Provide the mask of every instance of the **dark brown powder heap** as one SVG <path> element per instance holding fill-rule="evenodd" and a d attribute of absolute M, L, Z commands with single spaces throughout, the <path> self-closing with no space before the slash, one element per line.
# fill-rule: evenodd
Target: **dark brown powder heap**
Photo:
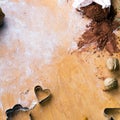
<path fill-rule="evenodd" d="M 97 43 L 97 46 L 95 46 L 101 50 L 105 49 L 104 48 L 111 54 L 116 53 L 114 52 L 119 52 L 119 50 L 117 46 L 116 37 L 114 33 L 113 32 L 120 24 L 114 21 L 114 16 L 115 18 L 116 13 L 112 6 L 110 7 L 112 8 L 108 8 L 102 9 L 102 6 L 99 5 L 95 3 L 92 3 L 92 4 L 86 7 L 82 7 L 81 9 L 83 14 L 89 18 L 93 19 L 92 20 L 92 21 L 88 27 L 88 31 L 87 29 L 82 35 L 82 40 L 81 38 L 78 44 L 79 49 L 80 48 L 87 44 L 90 44 L 94 42 Z"/>

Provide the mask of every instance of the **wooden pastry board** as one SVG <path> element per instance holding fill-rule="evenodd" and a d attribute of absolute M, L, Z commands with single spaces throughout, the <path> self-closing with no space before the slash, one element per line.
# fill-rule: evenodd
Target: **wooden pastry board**
<path fill-rule="evenodd" d="M 16 104 L 20 104 L 25 107 L 29 107 L 35 101 L 37 101 L 36 97 L 34 93 L 34 88 L 36 85 L 40 85 L 44 88 L 49 88 L 52 93 L 52 99 L 50 103 L 43 107 L 41 106 L 33 111 L 34 116 L 36 120 L 84 120 L 88 117 L 88 120 L 102 120 L 106 119 L 103 114 L 103 110 L 107 107 L 120 107 L 120 89 L 109 92 L 103 92 L 103 78 L 115 76 L 106 69 L 105 63 L 109 55 L 106 51 L 98 51 L 95 53 L 93 49 L 88 49 L 84 52 L 80 52 L 77 50 L 73 51 L 73 45 L 77 42 L 80 35 L 84 32 L 86 28 L 86 24 L 89 24 L 90 21 L 82 16 L 72 8 L 72 0 L 67 1 L 65 0 L 11 0 L 1 0 L 0 2 L 3 10 L 6 15 L 5 19 L 5 23 L 4 27 L 0 31 L 0 120 L 5 120 L 6 118 L 5 111 L 10 108 L 11 108 Z M 22 116 L 18 117 L 17 120 L 23 119 L 27 120 L 23 114 Z M 120 59 L 119 53 L 113 55 Z M 120 82 L 118 71 L 117 77 Z M 119 35 L 119 32 L 116 33 Z"/>

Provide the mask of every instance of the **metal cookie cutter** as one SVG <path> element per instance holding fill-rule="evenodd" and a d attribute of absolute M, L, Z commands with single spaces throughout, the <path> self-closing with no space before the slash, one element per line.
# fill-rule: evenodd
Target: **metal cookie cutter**
<path fill-rule="evenodd" d="M 38 85 L 38 86 L 35 87 L 34 90 L 39 103 L 42 105 L 51 99 L 52 95 L 51 97 L 51 91 L 48 89 L 42 89 L 42 87 Z"/>
<path fill-rule="evenodd" d="M 24 112 L 29 114 L 29 108 L 25 107 L 21 106 L 23 105 L 17 104 L 14 106 L 12 107 L 14 108 L 9 109 L 6 111 L 7 119 L 8 120 L 13 120 L 13 118 L 19 114 L 19 113 Z M 30 118 L 30 120 L 31 120 L 31 119 Z"/>
<path fill-rule="evenodd" d="M 118 118 L 116 118 L 116 113 L 118 115 L 119 113 L 119 117 L 120 115 L 120 108 L 105 108 L 104 110 L 104 114 L 106 118 L 107 116 L 108 120 L 120 120 L 120 117 Z"/>
<path fill-rule="evenodd" d="M 51 91 L 48 89 L 42 89 L 42 87 L 38 85 L 36 87 L 35 85 L 34 91 L 36 96 L 38 100 L 39 101 L 35 104 L 34 105 L 32 108 L 23 107 L 22 105 L 18 104 L 17 103 L 14 107 L 13 105 L 13 108 L 6 110 L 6 112 L 7 120 L 14 120 L 13 118 L 15 118 L 18 114 L 23 113 L 27 113 L 28 117 L 29 120 L 33 120 L 32 117 L 31 113 L 33 109 L 38 105 L 36 104 L 42 105 L 50 100 L 52 96 L 51 95 Z M 18 120 L 16 118 L 15 120 Z"/>

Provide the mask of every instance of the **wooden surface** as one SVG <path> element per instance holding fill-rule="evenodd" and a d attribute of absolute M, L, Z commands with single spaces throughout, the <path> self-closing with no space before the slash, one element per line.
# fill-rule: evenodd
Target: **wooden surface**
<path fill-rule="evenodd" d="M 58 0 L 15 0 L 5 0 L 0 2 L 2 8 L 6 15 L 4 27 L 0 31 L 0 120 L 6 120 L 5 112 L 7 109 L 12 107 L 16 104 L 20 104 L 25 107 L 29 107 L 33 102 L 37 101 L 36 97 L 34 93 L 34 88 L 36 85 L 40 85 L 44 88 L 49 88 L 51 91 L 53 96 L 51 102 L 45 106 L 37 106 L 37 108 L 32 111 L 35 120 L 85 120 L 86 117 L 89 120 L 102 120 L 106 119 L 103 114 L 104 108 L 109 107 L 120 107 L 120 89 L 110 92 L 103 92 L 103 78 L 114 76 L 114 74 L 109 72 L 106 68 L 105 63 L 109 55 L 106 51 L 97 51 L 95 54 L 93 49 L 88 49 L 84 52 L 75 51 L 71 53 L 74 44 L 78 41 L 78 37 L 84 32 L 86 24 L 89 24 L 90 21 L 84 18 L 72 8 L 72 1 Z M 24 114 L 17 116 L 16 120 L 22 119 L 26 120 L 30 119 Z M 120 59 L 119 53 L 114 55 L 119 59 Z M 119 72 L 116 75 L 119 81 Z M 116 33 L 119 35 L 119 32 Z"/>

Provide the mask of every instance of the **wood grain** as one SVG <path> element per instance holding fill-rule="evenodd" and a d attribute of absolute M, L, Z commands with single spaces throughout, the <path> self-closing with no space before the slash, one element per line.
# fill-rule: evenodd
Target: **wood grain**
<path fill-rule="evenodd" d="M 2 2 L 1 6 L 6 14 L 5 22 L 5 26 L 0 31 L 0 64 L 1 62 L 0 71 L 0 83 L 1 81 L 0 88 L 1 88 L 0 95 L 0 120 L 6 120 L 5 112 L 7 109 L 12 107 L 16 104 L 21 104 L 25 107 L 29 107 L 32 103 L 38 101 L 34 93 L 34 87 L 37 85 L 41 85 L 45 89 L 47 88 L 51 90 L 53 96 L 51 101 L 47 105 L 43 106 L 37 105 L 32 112 L 33 120 L 84 120 L 88 118 L 88 120 L 102 120 L 106 119 L 103 114 L 103 110 L 107 107 L 120 107 L 120 89 L 115 90 L 111 92 L 103 92 L 103 79 L 112 76 L 116 76 L 119 82 L 120 77 L 119 72 L 114 74 L 107 70 L 105 63 L 107 59 L 110 55 L 105 51 L 97 51 L 96 53 L 92 46 L 85 49 L 83 53 L 77 50 L 72 53 L 72 55 L 70 51 L 72 42 L 78 41 L 78 37 L 83 33 L 86 28 L 86 24 L 90 22 L 88 19 L 84 18 L 72 8 L 72 1 L 62 1 L 62 2 L 55 0 L 20 0 L 11 0 L 8 2 Z M 26 116 L 22 114 L 17 119 L 25 118 L 27 120 Z M 114 54 L 120 61 L 120 54 Z M 119 35 L 119 31 L 115 34 Z"/>

